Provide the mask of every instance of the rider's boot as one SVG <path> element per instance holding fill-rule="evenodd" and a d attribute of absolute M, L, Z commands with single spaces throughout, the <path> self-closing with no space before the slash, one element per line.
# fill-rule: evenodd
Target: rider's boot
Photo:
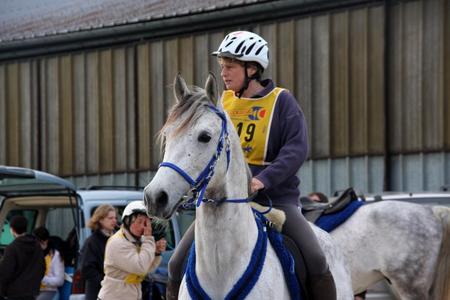
<path fill-rule="evenodd" d="M 177 300 L 178 298 L 179 290 L 181 283 L 181 281 L 177 281 L 172 279 L 169 277 L 166 287 L 166 300 Z"/>
<path fill-rule="evenodd" d="M 314 275 L 310 274 L 310 286 L 309 290 L 310 294 L 312 300 L 336 300 L 336 288 L 334 280 L 329 268 L 324 274 L 318 275 Z"/>

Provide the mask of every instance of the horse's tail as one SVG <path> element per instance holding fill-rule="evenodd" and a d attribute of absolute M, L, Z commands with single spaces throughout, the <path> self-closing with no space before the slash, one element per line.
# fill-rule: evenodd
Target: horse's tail
<path fill-rule="evenodd" d="M 432 295 L 432 299 L 440 300 L 445 299 L 450 299 L 450 208 L 442 206 L 435 206 L 432 208 L 434 214 L 442 224 L 443 231 L 442 241 L 438 258 L 434 282 L 433 281 Z"/>

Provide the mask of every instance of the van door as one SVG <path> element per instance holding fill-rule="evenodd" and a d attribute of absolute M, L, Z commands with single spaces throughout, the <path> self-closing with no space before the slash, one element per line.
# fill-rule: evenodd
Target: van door
<path fill-rule="evenodd" d="M 31 233 L 33 229 L 39 226 L 45 226 L 49 228 L 50 234 L 65 240 L 70 231 L 79 236 L 79 232 L 81 217 L 79 208 L 81 199 L 76 192 L 76 188 L 71 182 L 51 174 L 31 169 L 5 166 L 0 166 L 0 253 L 13 240 L 9 228 L 9 222 L 13 216 L 20 214 L 26 217 L 28 221 L 28 232 Z"/>

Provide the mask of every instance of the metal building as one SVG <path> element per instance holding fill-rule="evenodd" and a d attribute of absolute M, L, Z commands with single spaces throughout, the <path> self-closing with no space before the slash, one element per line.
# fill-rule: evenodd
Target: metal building
<path fill-rule="evenodd" d="M 77 185 L 110 184 L 145 185 L 158 166 L 160 155 L 155 136 L 163 124 L 168 109 L 173 103 L 171 84 L 175 75 L 180 71 L 189 83 L 202 86 L 209 70 L 219 75 L 218 65 L 210 54 L 229 30 L 244 29 L 259 33 L 270 43 L 271 61 L 267 75 L 296 96 L 306 116 L 309 128 L 310 156 L 300 171 L 303 193 L 318 190 L 329 193 L 352 186 L 362 191 L 403 190 L 407 191 L 436 190 L 450 182 L 450 77 L 450 0 L 381 1 L 369 0 L 229 0 L 225 1 L 195 0 L 126 1 L 122 0 L 80 1 L 1 1 L 0 6 L 0 164 L 15 165 L 40 169 L 72 179 Z"/>

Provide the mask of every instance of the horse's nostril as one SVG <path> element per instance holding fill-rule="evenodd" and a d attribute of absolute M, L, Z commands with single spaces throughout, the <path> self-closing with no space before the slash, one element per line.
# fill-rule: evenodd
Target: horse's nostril
<path fill-rule="evenodd" d="M 166 192 L 165 191 L 161 191 L 156 198 L 156 202 L 158 207 L 165 207 L 168 203 L 168 196 Z"/>

